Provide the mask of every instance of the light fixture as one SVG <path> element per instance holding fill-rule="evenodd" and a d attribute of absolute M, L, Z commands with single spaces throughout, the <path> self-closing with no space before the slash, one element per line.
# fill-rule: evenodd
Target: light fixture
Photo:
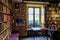
<path fill-rule="evenodd" d="M 53 17 L 59 17 L 59 14 L 55 14 L 53 15 L 51 16 Z"/>

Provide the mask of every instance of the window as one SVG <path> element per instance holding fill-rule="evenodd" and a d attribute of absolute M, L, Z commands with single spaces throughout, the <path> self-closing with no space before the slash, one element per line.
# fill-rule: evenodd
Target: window
<path fill-rule="evenodd" d="M 29 27 L 40 27 L 40 9 L 38 8 L 28 8 L 28 23 Z"/>

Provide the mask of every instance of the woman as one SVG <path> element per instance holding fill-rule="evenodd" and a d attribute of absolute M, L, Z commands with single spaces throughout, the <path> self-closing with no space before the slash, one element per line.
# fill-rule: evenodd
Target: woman
<path fill-rule="evenodd" d="M 52 23 L 48 28 L 48 34 L 53 37 L 53 40 L 55 40 L 54 37 L 54 35 L 57 30 L 56 24 L 57 23 L 53 22 Z"/>

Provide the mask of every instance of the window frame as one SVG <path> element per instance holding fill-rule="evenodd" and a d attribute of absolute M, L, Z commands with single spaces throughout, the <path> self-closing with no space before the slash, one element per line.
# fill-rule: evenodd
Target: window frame
<path fill-rule="evenodd" d="M 35 14 L 36 16 L 35 12 L 35 8 L 39 8 L 39 14 L 36 15 L 39 15 L 39 21 L 38 19 L 39 23 L 41 21 L 40 17 L 41 19 L 41 8 L 39 7 L 28 7 L 28 9 L 29 11 L 29 8 L 33 8 L 33 14 L 29 14 L 28 12 L 28 24 L 29 22 L 29 15 L 33 15 L 33 27 L 35 27 L 35 23 L 36 19 L 35 21 Z M 28 25 L 29 27 L 29 24 Z"/>

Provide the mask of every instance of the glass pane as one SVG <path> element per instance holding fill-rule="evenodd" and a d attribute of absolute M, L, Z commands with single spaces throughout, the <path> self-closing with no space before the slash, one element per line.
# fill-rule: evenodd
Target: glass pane
<path fill-rule="evenodd" d="M 39 20 L 39 15 L 35 15 L 35 20 Z"/>
<path fill-rule="evenodd" d="M 35 15 L 40 13 L 39 10 L 39 8 L 35 8 Z"/>
<path fill-rule="evenodd" d="M 35 27 L 40 27 L 40 23 L 39 18 L 40 20 L 39 16 L 40 18 L 39 12 L 39 8 L 35 8 Z"/>
<path fill-rule="evenodd" d="M 28 17 L 28 21 L 29 27 L 32 27 L 33 25 L 33 15 L 29 15 Z"/>
<path fill-rule="evenodd" d="M 33 20 L 29 20 L 29 27 L 33 27 Z"/>
<path fill-rule="evenodd" d="M 33 14 L 33 8 L 28 8 L 28 14 Z"/>
<path fill-rule="evenodd" d="M 35 15 L 35 27 L 39 27 L 40 26 L 39 19 L 39 15 Z"/>
<path fill-rule="evenodd" d="M 28 20 L 33 20 L 33 15 L 28 15 Z"/>
<path fill-rule="evenodd" d="M 40 21 L 39 20 L 35 20 L 35 27 L 40 27 Z"/>

